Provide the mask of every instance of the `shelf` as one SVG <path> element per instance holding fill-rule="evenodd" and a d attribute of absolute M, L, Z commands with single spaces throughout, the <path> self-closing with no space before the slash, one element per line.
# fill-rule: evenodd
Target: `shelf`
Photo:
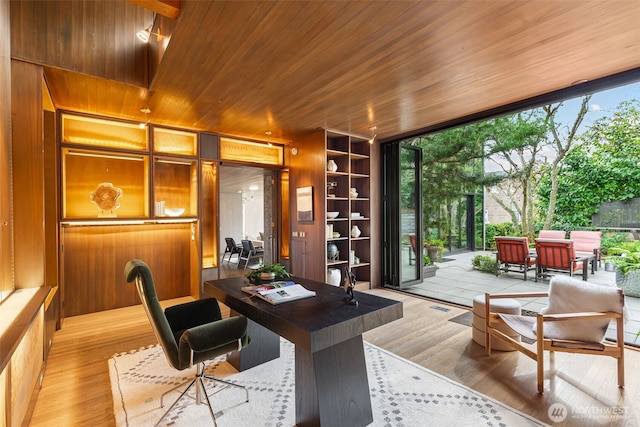
<path fill-rule="evenodd" d="M 137 124 L 127 123 L 97 118 L 62 114 L 61 117 L 61 127 L 62 143 L 89 146 L 122 150 L 139 150 L 144 151 L 148 150 L 148 135 L 146 127 L 141 129 Z"/>
<path fill-rule="evenodd" d="M 62 148 L 62 218 L 108 218 L 112 217 L 137 218 L 148 216 L 148 156 L 140 155 L 115 155 L 109 152 L 90 151 L 78 149 Z M 100 192 L 109 185 L 120 190 L 120 195 L 115 200 L 116 207 L 110 209 L 101 209 L 90 196 L 101 197 L 95 192 Z"/>
<path fill-rule="evenodd" d="M 197 133 L 153 127 L 153 140 L 154 152 L 158 153 L 173 154 L 189 156 L 197 156 L 198 154 Z"/>
<path fill-rule="evenodd" d="M 326 243 L 338 246 L 340 256 L 348 260 L 327 261 L 326 265 L 327 269 L 339 265 L 357 269 L 358 286 L 364 288 L 370 286 L 371 272 L 371 266 L 369 262 L 371 254 L 370 198 L 370 146 L 367 140 L 335 131 L 326 131 L 325 159 L 328 165 L 334 162 L 338 166 L 335 172 L 325 171 L 327 194 L 329 190 L 336 197 L 325 197 L 326 212 L 340 212 L 340 217 L 332 219 L 326 219 L 325 223 L 329 230 L 337 231 L 341 233 L 341 238 L 327 238 Z M 351 227 L 357 224 L 363 235 L 357 238 L 351 237 Z M 355 188 L 359 197 L 353 198 L 349 197 L 351 188 Z M 348 261 L 356 258 L 363 261 L 353 264 Z M 363 215 L 356 218 L 350 217 L 354 212 Z"/>

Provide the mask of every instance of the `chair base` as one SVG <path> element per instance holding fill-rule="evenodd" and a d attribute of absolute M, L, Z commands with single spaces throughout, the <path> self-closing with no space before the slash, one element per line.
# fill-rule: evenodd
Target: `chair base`
<path fill-rule="evenodd" d="M 197 370 L 195 378 L 179 385 L 164 393 L 161 397 L 161 408 L 164 408 L 164 399 L 166 395 L 174 391 L 188 383 L 188 385 L 180 395 L 163 414 L 156 424 L 157 427 L 184 396 L 188 396 L 187 393 L 193 386 L 195 389 L 195 395 L 194 399 L 197 404 L 206 403 L 214 426 L 217 426 L 215 415 L 210 401 L 209 396 L 224 390 L 229 387 L 235 387 L 244 390 L 246 400 L 230 407 L 234 407 L 249 401 L 247 388 L 239 385 L 209 376 L 204 374 L 205 363 L 198 363 Z M 207 379 L 215 383 L 223 384 L 223 387 L 210 394 L 207 394 L 204 379 Z"/>

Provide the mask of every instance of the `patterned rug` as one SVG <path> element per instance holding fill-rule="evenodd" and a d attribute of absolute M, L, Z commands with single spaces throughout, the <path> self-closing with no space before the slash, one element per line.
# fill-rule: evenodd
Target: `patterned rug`
<path fill-rule="evenodd" d="M 368 343 L 364 344 L 374 419 L 373 426 L 413 427 L 418 425 L 441 426 L 545 426 L 548 425 L 458 383 Z M 207 373 L 234 383 L 242 384 L 248 388 L 250 402 L 245 404 L 243 393 L 230 388 L 213 395 L 211 401 L 215 409 L 218 426 L 242 426 L 289 427 L 295 424 L 294 346 L 289 342 L 281 338 L 281 357 L 277 359 L 240 373 L 227 363 L 224 356 L 214 359 L 207 369 Z M 117 426 L 141 426 L 154 425 L 164 412 L 159 406 L 161 394 L 190 378 L 194 371 L 177 371 L 169 367 L 160 347 L 154 346 L 116 355 L 108 360 Z M 185 397 L 164 421 L 162 425 L 181 426 L 212 425 L 206 405 L 194 405 L 192 399 Z M 178 396 L 178 392 L 171 392 L 164 401 L 167 408 Z"/>

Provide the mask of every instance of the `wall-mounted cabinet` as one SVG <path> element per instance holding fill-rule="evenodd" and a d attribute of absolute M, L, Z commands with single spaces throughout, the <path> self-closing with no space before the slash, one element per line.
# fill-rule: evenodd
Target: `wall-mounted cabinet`
<path fill-rule="evenodd" d="M 363 138 L 331 131 L 326 132 L 326 170 L 325 174 L 326 192 L 325 196 L 326 204 L 325 220 L 327 251 L 327 282 L 330 282 L 330 269 L 343 269 L 347 267 L 356 275 L 358 289 L 370 288 L 371 274 L 370 174 L 370 146 L 367 140 Z"/>
<path fill-rule="evenodd" d="M 135 124 L 68 114 L 61 114 L 62 179 L 61 184 L 63 220 L 102 219 L 145 219 L 165 217 L 198 217 L 198 142 L 197 133 L 154 127 L 150 144 L 148 126 L 141 127 Z"/>

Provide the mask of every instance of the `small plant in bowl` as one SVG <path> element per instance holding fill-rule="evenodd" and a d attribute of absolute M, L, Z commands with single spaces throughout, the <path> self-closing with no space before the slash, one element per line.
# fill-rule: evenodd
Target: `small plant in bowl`
<path fill-rule="evenodd" d="M 251 282 L 255 282 L 273 280 L 280 280 L 292 277 L 290 273 L 286 271 L 285 267 L 280 264 L 270 264 L 263 264 L 258 268 L 253 270 L 246 276 Z"/>

